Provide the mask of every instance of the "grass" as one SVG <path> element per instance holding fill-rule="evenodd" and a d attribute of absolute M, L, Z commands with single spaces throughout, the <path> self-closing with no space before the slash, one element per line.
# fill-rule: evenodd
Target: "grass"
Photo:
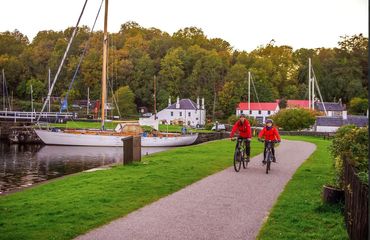
<path fill-rule="evenodd" d="M 60 179 L 29 189 L 0 198 L 0 239 L 70 239 L 127 214 L 176 191 L 207 176 L 231 166 L 234 146 L 234 142 L 223 140 L 199 145 L 173 149 L 168 151 L 143 157 L 142 162 L 126 166 L 117 166 L 109 170 L 78 174 Z M 262 152 L 262 145 L 254 141 L 252 145 L 252 155 Z"/>
<path fill-rule="evenodd" d="M 49 125 L 52 127 L 63 128 L 68 128 L 87 129 L 100 129 L 102 123 L 98 122 L 89 122 L 71 121 L 67 121 L 69 122 L 63 124 L 59 123 L 54 123 Z M 168 132 L 176 132 L 181 133 L 182 126 L 176 125 L 168 125 Z M 117 126 L 117 122 L 106 122 L 104 126 L 108 129 L 113 129 Z M 201 133 L 202 132 L 206 133 L 213 132 L 215 131 L 213 131 L 201 129 L 188 129 L 188 131 Z M 167 125 L 161 124 L 159 126 L 159 131 L 163 132 L 167 132 Z M 150 129 L 150 127 L 144 127 L 144 129 Z"/>
<path fill-rule="evenodd" d="M 328 148 L 330 141 L 312 137 L 285 137 L 283 138 L 294 140 L 302 140 L 316 144 L 317 148 L 307 161 L 303 163 L 286 186 L 272 209 L 267 221 L 264 224 L 257 238 L 261 240 L 269 240 L 298 239 L 302 240 L 309 239 L 348 239 L 341 205 L 334 205 L 324 204 L 321 199 L 322 186 L 327 183 L 331 182 L 334 173 L 333 164 L 329 154 Z"/>

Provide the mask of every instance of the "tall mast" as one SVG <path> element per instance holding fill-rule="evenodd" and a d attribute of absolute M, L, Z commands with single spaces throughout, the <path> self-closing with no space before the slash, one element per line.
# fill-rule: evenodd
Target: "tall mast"
<path fill-rule="evenodd" d="M 51 76 L 50 67 L 48 70 L 48 93 L 50 90 L 50 84 Z M 49 98 L 48 105 L 48 112 L 51 112 L 50 100 Z"/>
<path fill-rule="evenodd" d="M 105 0 L 105 6 L 104 25 L 104 31 L 103 50 L 103 57 L 102 76 L 102 94 L 101 113 L 101 128 L 104 129 L 105 111 L 106 91 L 106 87 L 107 67 L 107 60 L 108 40 L 107 28 L 108 14 L 108 0 Z"/>
<path fill-rule="evenodd" d="M 250 112 L 250 88 L 251 78 L 251 74 L 252 73 L 248 72 L 248 109 Z"/>
<path fill-rule="evenodd" d="M 2 83 L 2 87 L 3 93 L 2 91 L 3 95 L 3 111 L 5 111 L 5 76 L 4 69 L 2 69 L 2 81 L 3 79 Z"/>
<path fill-rule="evenodd" d="M 154 84 L 153 82 L 154 86 L 154 91 L 153 95 L 154 99 L 154 110 L 155 120 L 156 118 L 157 111 L 156 108 L 156 76 L 154 76 Z"/>
<path fill-rule="evenodd" d="M 309 94 L 308 98 L 309 104 L 309 109 L 311 109 L 311 58 L 309 58 L 309 67 L 308 72 L 309 76 L 308 74 L 309 85 L 308 83 L 309 88 L 308 92 Z"/>

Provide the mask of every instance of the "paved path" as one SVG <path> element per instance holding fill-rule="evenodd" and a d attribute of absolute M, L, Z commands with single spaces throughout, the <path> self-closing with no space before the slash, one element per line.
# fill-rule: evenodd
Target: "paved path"
<path fill-rule="evenodd" d="M 314 144 L 294 141 L 283 141 L 276 150 L 277 158 L 279 163 L 272 165 L 272 171 L 266 176 L 265 169 L 261 164 L 262 156 L 254 157 L 246 170 L 242 168 L 237 174 L 232 167 L 201 180 L 175 193 L 161 199 L 130 214 L 77 238 L 78 240 L 89 239 L 130 240 L 134 239 L 143 240 L 148 239 L 152 240 L 159 239 L 183 240 L 187 239 L 196 240 L 208 239 L 212 240 L 223 239 L 227 240 L 240 239 L 254 239 L 278 196 L 293 174 L 303 161 L 309 157 L 316 147 Z"/>

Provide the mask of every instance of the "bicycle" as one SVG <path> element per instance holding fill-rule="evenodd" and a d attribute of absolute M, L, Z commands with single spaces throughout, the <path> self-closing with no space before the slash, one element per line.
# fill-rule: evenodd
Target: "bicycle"
<path fill-rule="evenodd" d="M 243 166 L 243 168 L 246 169 L 249 161 L 249 156 L 246 155 L 246 149 L 247 145 L 245 144 L 250 144 L 250 141 L 246 139 L 241 138 L 237 138 L 237 145 L 236 145 L 234 153 L 234 168 L 236 172 L 239 172 L 242 164 Z M 236 138 L 231 139 L 235 142 Z"/>
<path fill-rule="evenodd" d="M 266 165 L 266 175 L 271 169 L 271 163 L 274 157 L 272 153 L 273 144 L 278 143 L 278 141 L 272 140 L 259 140 L 262 142 L 266 142 L 266 156 L 264 160 L 264 164 Z"/>

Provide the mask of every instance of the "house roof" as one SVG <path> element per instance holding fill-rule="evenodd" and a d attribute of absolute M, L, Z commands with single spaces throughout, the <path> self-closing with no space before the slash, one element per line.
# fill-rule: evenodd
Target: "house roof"
<path fill-rule="evenodd" d="M 347 118 L 347 124 L 353 124 L 359 127 L 364 127 L 368 125 L 369 123 L 369 119 L 365 116 L 348 115 Z"/>
<path fill-rule="evenodd" d="M 348 115 L 346 120 L 341 117 L 327 117 L 323 116 L 317 117 L 316 122 L 316 126 L 334 126 L 339 127 L 343 125 L 345 125 L 352 124 L 357 126 L 358 127 L 364 127 L 368 125 L 368 119 L 366 116 L 362 116 Z"/>
<path fill-rule="evenodd" d="M 330 117 L 320 116 L 322 117 L 317 117 L 316 122 L 316 126 L 328 126 L 339 127 L 343 125 L 343 121 L 342 117 Z"/>
<path fill-rule="evenodd" d="M 180 101 L 179 99 L 180 108 L 178 109 L 189 110 L 197 110 L 196 105 L 192 100 L 188 99 L 181 99 Z M 166 108 L 167 109 L 177 109 L 176 107 L 176 103 L 175 103 L 171 105 Z"/>
<path fill-rule="evenodd" d="M 325 105 L 325 109 L 328 111 L 341 111 L 345 110 L 345 108 L 341 103 L 329 102 L 316 102 L 315 105 L 315 109 L 320 111 L 324 111 L 324 106 L 322 105 Z"/>
<path fill-rule="evenodd" d="M 278 105 L 278 103 L 276 102 L 263 102 L 259 103 L 251 102 L 250 105 L 250 109 L 248 107 L 248 102 L 242 102 L 238 105 L 237 109 L 243 110 L 267 110 L 274 111 L 277 109 Z"/>
<path fill-rule="evenodd" d="M 299 108 L 309 108 L 309 101 L 307 100 L 287 100 L 287 107 L 294 108 L 294 107 Z"/>

